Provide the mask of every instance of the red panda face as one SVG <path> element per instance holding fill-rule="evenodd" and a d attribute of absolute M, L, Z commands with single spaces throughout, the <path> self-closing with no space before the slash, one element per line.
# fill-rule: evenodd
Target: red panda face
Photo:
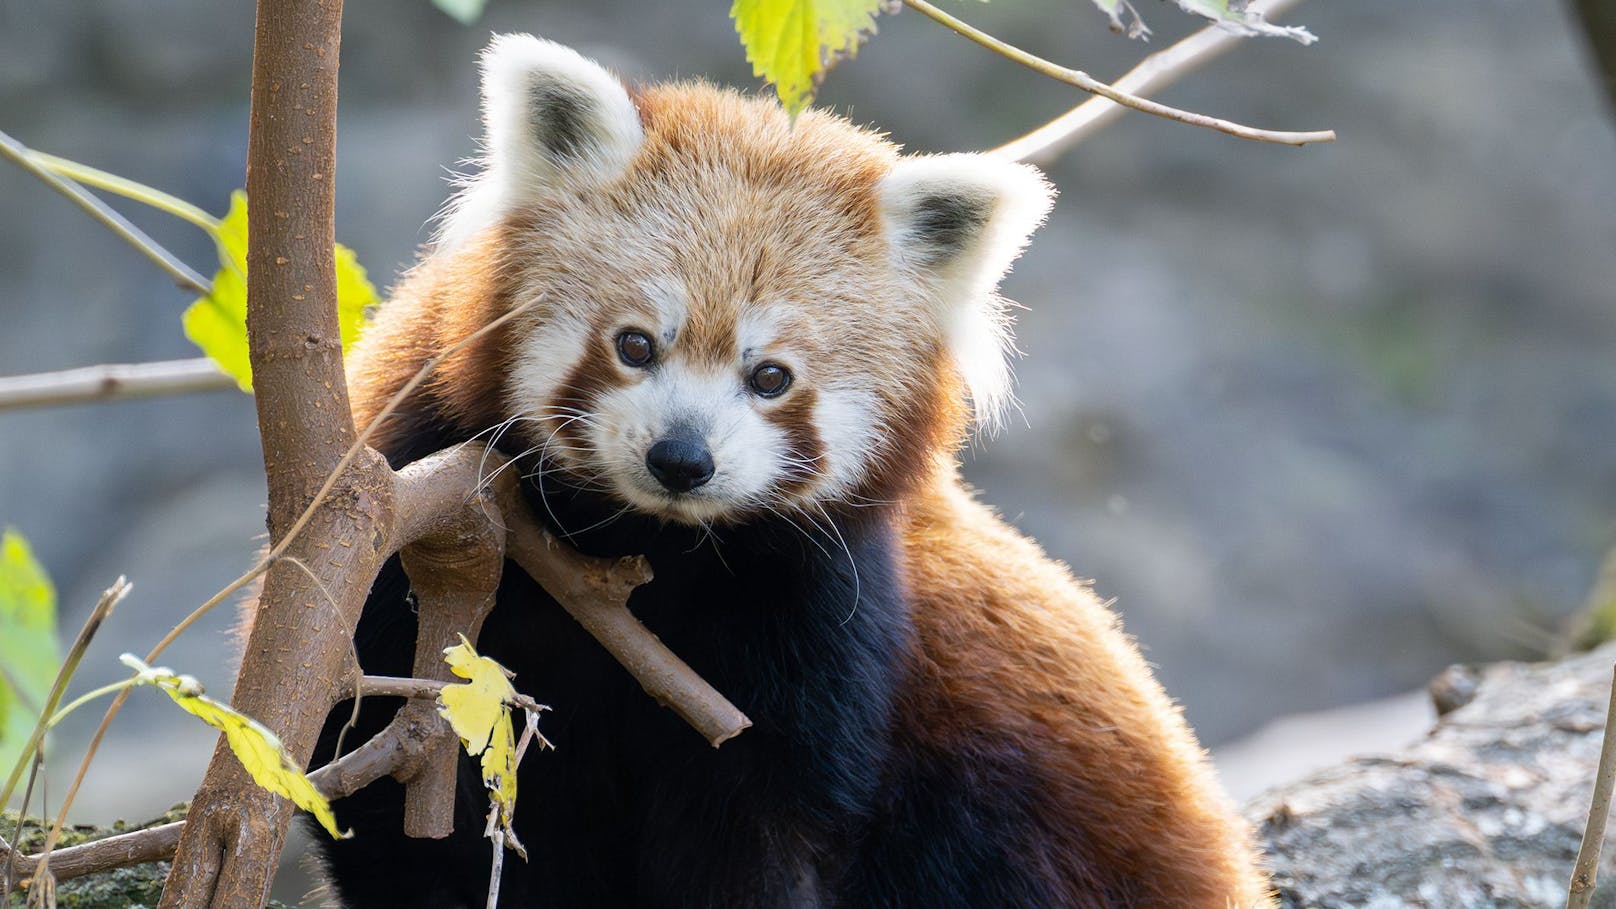
<path fill-rule="evenodd" d="M 519 331 L 505 384 L 504 411 L 540 462 L 639 511 L 686 523 L 740 521 L 757 514 L 808 512 L 832 503 L 862 504 L 887 497 L 964 433 L 967 398 L 984 422 L 1007 395 L 1008 324 L 994 287 L 1049 206 L 1051 190 L 1031 168 L 969 154 L 903 158 L 891 144 L 840 119 L 810 111 L 793 125 L 775 105 L 698 85 L 661 86 L 630 93 L 604 70 L 567 49 L 525 36 L 502 36 L 484 54 L 484 95 L 489 157 L 450 208 L 435 256 L 478 244 L 517 274 L 514 298 L 539 301 Z"/>
<path fill-rule="evenodd" d="M 616 305 L 587 304 L 588 321 L 554 318 L 534 329 L 510 378 L 509 408 L 532 418 L 542 458 L 640 511 L 689 522 L 741 519 L 750 514 L 796 510 L 820 501 L 857 495 L 876 453 L 881 402 L 844 368 L 846 357 L 828 356 L 808 317 L 813 307 L 786 300 L 698 303 L 694 283 L 668 273 L 627 284 L 629 299 Z"/>

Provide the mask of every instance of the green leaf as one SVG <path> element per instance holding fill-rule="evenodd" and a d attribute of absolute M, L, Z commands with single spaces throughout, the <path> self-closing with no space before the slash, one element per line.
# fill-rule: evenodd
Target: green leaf
<path fill-rule="evenodd" d="M 883 0 L 734 0 L 730 13 L 755 74 L 773 83 L 783 106 L 793 118 L 809 105 L 824 74 L 840 60 L 853 56 L 861 43 L 876 30 L 874 19 L 888 4 Z"/>
<path fill-rule="evenodd" d="M 432 0 L 435 6 L 464 25 L 472 25 L 480 18 L 486 5 L 487 0 Z"/>
<path fill-rule="evenodd" d="M 38 718 L 38 711 L 44 703 L 58 668 L 55 589 L 22 535 L 8 528 L 0 536 L 0 775 L 16 764 Z"/>
<path fill-rule="evenodd" d="M 185 334 L 226 373 L 236 379 L 243 391 L 251 392 L 252 388 L 246 331 L 246 300 L 247 196 L 238 190 L 231 195 L 231 207 L 213 234 L 221 262 L 210 293 L 197 299 L 185 312 L 182 320 Z M 343 348 L 347 351 L 363 329 L 368 309 L 377 303 L 377 294 L 352 250 L 337 243 L 335 253 L 339 322 Z"/>
<path fill-rule="evenodd" d="M 1279 36 L 1291 38 L 1305 45 L 1317 40 L 1315 36 L 1305 28 L 1272 25 L 1265 20 L 1260 12 L 1253 12 L 1248 9 L 1249 0 L 1174 0 L 1178 5 L 1187 12 L 1209 19 L 1226 30 L 1245 36 Z M 1096 5 L 1110 16 L 1113 29 L 1126 32 L 1129 38 L 1147 38 L 1150 32 L 1129 0 L 1094 0 Z"/>

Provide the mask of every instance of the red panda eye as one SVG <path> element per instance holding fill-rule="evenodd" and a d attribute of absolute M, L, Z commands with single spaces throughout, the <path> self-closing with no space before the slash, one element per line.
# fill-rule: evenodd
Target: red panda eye
<path fill-rule="evenodd" d="M 654 344 L 645 334 L 635 331 L 624 331 L 617 336 L 616 347 L 621 360 L 626 364 L 633 367 L 644 367 L 650 363 L 654 355 Z"/>
<path fill-rule="evenodd" d="M 750 378 L 750 386 L 758 394 L 765 397 L 774 397 L 784 392 L 791 382 L 791 373 L 785 368 L 776 364 L 766 363 L 754 370 Z"/>

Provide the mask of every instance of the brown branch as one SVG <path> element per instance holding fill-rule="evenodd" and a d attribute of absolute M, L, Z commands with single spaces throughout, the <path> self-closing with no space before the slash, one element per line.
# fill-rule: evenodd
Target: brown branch
<path fill-rule="evenodd" d="M 401 711 L 388 726 L 366 743 L 348 754 L 310 774 L 310 778 L 327 798 L 334 800 L 349 796 L 383 776 L 392 776 L 407 783 L 429 766 L 430 756 L 438 744 L 445 740 L 458 745 L 448 724 L 428 702 L 426 711 Z"/>
<path fill-rule="evenodd" d="M 436 700 L 445 686 L 461 683 L 418 678 L 364 675 L 359 679 L 358 692 L 365 697 L 397 697 L 421 700 Z M 510 702 L 513 706 L 529 711 L 542 711 L 550 709 L 528 696 L 518 693 Z M 343 697 L 352 697 L 355 692 L 354 686 L 350 685 L 343 688 Z"/>
<path fill-rule="evenodd" d="M 444 649 L 456 645 L 460 635 L 475 641 L 495 603 L 504 563 L 506 526 L 493 518 L 495 509 L 470 457 L 474 450 L 441 452 L 398 473 L 395 497 L 401 515 L 443 515 L 425 536 L 400 550 L 401 562 L 417 600 L 418 628 L 412 675 L 419 678 L 449 682 L 455 678 L 443 657 Z M 405 783 L 404 831 L 411 837 L 444 838 L 453 832 L 459 742 L 451 736 L 436 744 L 421 771 Z M 431 704 L 410 703 L 403 712 L 432 710 Z M 458 500 L 443 501 L 440 492 L 446 489 L 460 491 Z M 432 484 L 424 486 L 418 477 L 435 474 Z"/>
<path fill-rule="evenodd" d="M 401 471 L 396 489 L 401 533 L 427 519 L 422 516 L 449 514 L 473 498 L 465 491 L 490 487 L 493 496 L 476 500 L 474 510 L 505 526 L 505 554 L 532 577 L 639 681 L 648 694 L 673 710 L 716 747 L 751 725 L 750 720 L 664 645 L 626 607 L 632 590 L 651 579 L 649 566 L 642 557 L 604 559 L 585 556 L 558 540 L 534 520 L 513 472 L 501 469 L 507 462 L 504 456 L 478 445 L 467 445 L 434 455 Z M 419 588 L 412 573 L 412 588 Z"/>
<path fill-rule="evenodd" d="M 186 822 L 178 821 L 56 850 L 49 853 L 49 869 L 52 876 L 59 881 L 129 866 L 165 860 L 172 857 Z M 17 857 L 18 865 L 36 868 L 46 855 L 42 853 Z M 26 886 L 29 878 L 19 882 Z"/>
<path fill-rule="evenodd" d="M 1191 72 L 1213 61 L 1244 40 L 1243 36 L 1213 23 L 1169 47 L 1148 56 L 1126 74 L 1110 84 L 1116 91 L 1143 98 L 1157 94 Z M 1034 163 L 1047 163 L 1105 127 L 1122 115 L 1127 108 L 1105 97 L 1092 97 L 1040 127 L 991 151 L 992 155 Z M 1270 19 L 1298 4 L 1301 0 L 1255 0 L 1247 8 L 1248 12 Z"/>
<path fill-rule="evenodd" d="M 503 471 L 495 480 L 509 532 L 507 539 L 508 555 L 550 594 L 637 679 L 649 695 L 678 714 L 716 747 L 748 728 L 752 722 L 673 653 L 628 610 L 626 603 L 634 588 L 650 580 L 649 566 L 641 556 L 607 560 L 586 557 L 559 541 L 533 520 L 512 476 Z"/>
<path fill-rule="evenodd" d="M 1084 72 L 1060 66 L 1007 43 L 975 28 L 924 0 L 901 0 L 904 4 L 974 42 L 1044 75 L 1129 108 L 1179 122 L 1205 127 L 1244 139 L 1297 146 L 1332 141 L 1336 138 L 1334 131 L 1289 132 L 1260 129 L 1205 115 L 1179 109 L 1128 93 L 1098 80 Z"/>

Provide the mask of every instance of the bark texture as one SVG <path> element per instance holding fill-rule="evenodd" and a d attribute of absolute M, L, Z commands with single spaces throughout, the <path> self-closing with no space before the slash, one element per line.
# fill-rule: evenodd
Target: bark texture
<path fill-rule="evenodd" d="M 247 325 L 268 491 L 271 543 L 280 543 L 355 440 L 342 365 L 333 249 L 336 106 L 342 0 L 261 0 L 257 7 L 248 160 L 249 231 Z M 348 642 L 369 585 L 383 561 L 393 513 L 391 473 L 380 457 L 366 450 L 340 479 L 297 539 L 266 575 L 232 699 L 235 706 L 275 731 L 296 758 L 306 762 L 334 694 L 334 682 L 348 672 Z M 254 786 L 221 741 L 194 802 L 161 903 L 163 907 L 256 907 L 264 904 L 291 812 L 290 803 Z"/>
<path fill-rule="evenodd" d="M 1563 906 L 1587 815 L 1601 744 L 1616 644 L 1555 664 L 1497 664 L 1480 671 L 1448 670 L 1432 686 L 1440 708 L 1449 708 L 1430 735 L 1400 753 L 1355 759 L 1259 797 L 1247 809 L 1271 858 L 1284 909 L 1509 909 Z M 1607 849 L 1593 906 L 1616 907 L 1616 861 Z"/>

